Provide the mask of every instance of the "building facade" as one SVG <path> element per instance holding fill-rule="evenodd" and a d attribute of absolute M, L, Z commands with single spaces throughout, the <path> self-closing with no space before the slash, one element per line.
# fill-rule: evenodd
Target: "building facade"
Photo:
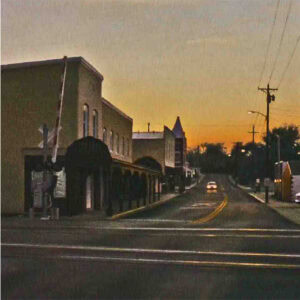
<path fill-rule="evenodd" d="M 161 132 L 134 132 L 132 140 L 133 140 L 133 161 L 136 163 L 143 163 L 144 160 L 148 158 L 152 158 L 160 164 L 163 176 L 162 181 L 162 189 L 166 190 L 172 190 L 174 185 L 175 156 L 175 136 L 173 132 L 166 126 L 164 126 L 164 130 Z"/>
<path fill-rule="evenodd" d="M 58 182 L 62 188 L 59 193 L 53 193 L 53 203 L 67 214 L 75 214 L 94 209 L 101 210 L 107 210 L 109 214 L 117 210 L 121 210 L 140 205 L 140 198 L 146 204 L 158 198 L 154 191 L 154 187 L 160 176 L 160 170 L 152 170 L 138 166 L 132 165 L 132 119 L 115 107 L 102 97 L 102 88 L 103 76 L 91 65 L 81 57 L 67 58 L 67 68 L 61 124 L 57 162 L 58 174 Z M 44 166 L 43 161 L 43 151 L 41 147 L 42 135 L 39 129 L 45 123 L 51 130 L 55 125 L 63 64 L 63 59 L 52 60 L 6 65 L 2 66 L 2 109 L 1 114 L 2 130 L 2 214 L 18 214 L 23 213 L 33 206 L 39 208 L 41 200 L 41 170 Z M 51 142 L 49 142 L 48 161 L 51 154 Z M 40 187 L 38 192 L 36 186 Z"/>
<path fill-rule="evenodd" d="M 112 157 L 116 159 L 132 163 L 132 130 L 133 120 L 128 116 L 113 105 L 106 99 L 102 98 L 103 123 L 102 132 L 102 140 L 108 147 Z"/>
<path fill-rule="evenodd" d="M 175 166 L 177 179 L 176 180 L 180 190 L 183 191 L 185 187 L 185 181 L 186 165 L 187 143 L 184 130 L 183 129 L 181 124 L 180 117 L 178 116 L 174 125 L 173 130 L 172 130 L 176 138 L 175 141 Z"/>

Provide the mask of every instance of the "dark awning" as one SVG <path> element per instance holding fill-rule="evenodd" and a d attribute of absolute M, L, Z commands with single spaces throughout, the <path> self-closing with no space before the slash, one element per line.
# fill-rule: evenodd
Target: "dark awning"
<path fill-rule="evenodd" d="M 144 167 L 149 168 L 153 170 L 156 170 L 160 172 L 162 171 L 162 168 L 160 164 L 156 160 L 151 157 L 143 157 L 133 162 L 136 164 Z"/>
<path fill-rule="evenodd" d="M 66 157 L 66 169 L 77 168 L 82 168 L 97 169 L 101 166 L 105 169 L 109 169 L 111 165 L 112 159 L 108 148 L 105 143 L 98 139 L 91 137 L 85 137 L 74 142 L 67 148 Z"/>

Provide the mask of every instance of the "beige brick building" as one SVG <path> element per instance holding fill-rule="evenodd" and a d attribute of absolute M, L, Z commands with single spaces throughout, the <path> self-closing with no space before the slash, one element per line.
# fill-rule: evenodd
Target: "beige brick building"
<path fill-rule="evenodd" d="M 132 161 L 132 130 L 133 120 L 128 116 L 113 105 L 108 101 L 102 97 L 102 104 L 103 118 L 102 116 L 103 124 L 102 128 L 103 135 L 102 137 L 103 141 L 108 147 L 110 151 L 112 158 L 125 161 L 131 163 Z"/>
<path fill-rule="evenodd" d="M 166 126 L 164 126 L 164 130 L 161 132 L 133 132 L 133 161 L 138 162 L 142 160 L 147 157 L 152 158 L 158 162 L 161 166 L 163 175 L 165 176 L 164 181 L 167 181 L 171 178 L 169 177 L 174 175 L 175 165 L 175 134 Z"/>
<path fill-rule="evenodd" d="M 63 203 L 64 208 L 72 213 L 76 213 L 90 209 L 100 209 L 112 201 L 109 195 L 110 161 L 123 172 L 124 168 L 128 171 L 129 184 L 134 171 L 137 178 L 141 181 L 138 176 L 143 173 L 144 188 L 152 189 L 153 182 L 158 180 L 152 176 L 158 176 L 157 171 L 153 172 L 132 165 L 132 119 L 102 97 L 102 87 L 103 77 L 97 70 L 81 57 L 67 58 L 67 68 L 65 88 L 58 153 L 58 164 L 69 168 L 66 182 L 73 182 L 66 189 L 66 197 L 57 200 L 59 206 Z M 1 202 L 2 214 L 21 214 L 33 205 L 32 192 L 32 173 L 38 165 L 42 163 L 42 149 L 38 147 L 42 140 L 42 135 L 38 129 L 45 123 L 50 129 L 54 127 L 57 114 L 57 104 L 59 96 L 63 62 L 62 58 L 52 60 L 6 65 L 2 65 L 2 109 L 1 113 L 2 137 L 1 143 L 2 165 L 2 197 Z M 48 153 L 51 154 L 51 145 Z M 151 190 L 148 196 L 152 197 Z"/>

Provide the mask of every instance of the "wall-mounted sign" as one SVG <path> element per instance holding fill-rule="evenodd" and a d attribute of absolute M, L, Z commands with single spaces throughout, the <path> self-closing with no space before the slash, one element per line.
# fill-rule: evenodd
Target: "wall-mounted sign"
<path fill-rule="evenodd" d="M 39 172 L 33 171 L 31 173 L 31 189 L 33 193 L 33 207 L 38 208 L 42 208 L 43 190 L 43 172 Z"/>
<path fill-rule="evenodd" d="M 65 170 L 63 167 L 62 170 L 60 172 L 56 172 L 57 180 L 56 186 L 54 190 L 54 197 L 57 198 L 65 198 L 66 196 L 66 175 Z"/>

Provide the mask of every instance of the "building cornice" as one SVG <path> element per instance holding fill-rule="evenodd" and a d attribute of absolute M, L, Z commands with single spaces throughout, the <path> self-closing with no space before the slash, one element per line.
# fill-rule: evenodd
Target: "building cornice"
<path fill-rule="evenodd" d="M 63 59 L 52 59 L 48 60 L 38 61 L 26 62 L 18 63 L 3 65 L 1 65 L 1 71 L 8 70 L 17 69 L 21 69 L 26 68 L 43 66 L 57 64 L 61 64 L 63 61 Z M 82 64 L 85 67 L 92 72 L 93 72 L 102 82 L 104 78 L 102 74 L 94 67 L 82 57 L 78 57 L 69 57 L 67 58 L 67 62 L 78 62 Z"/>
<path fill-rule="evenodd" d="M 102 97 L 102 103 L 104 104 L 118 113 L 130 121 L 133 122 L 133 119 L 127 115 L 118 108 L 111 103 L 109 101 Z"/>

